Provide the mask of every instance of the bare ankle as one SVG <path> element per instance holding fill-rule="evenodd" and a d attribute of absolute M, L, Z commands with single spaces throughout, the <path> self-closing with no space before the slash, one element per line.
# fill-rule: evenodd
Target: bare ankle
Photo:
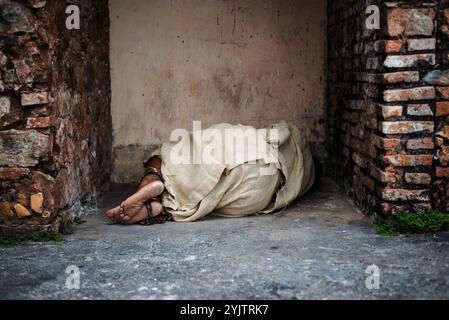
<path fill-rule="evenodd" d="M 156 181 L 161 181 L 161 179 L 156 175 L 154 175 L 150 174 L 152 175 L 147 175 L 147 176 L 143 178 L 139 186 L 137 191 L 141 190 L 144 187 Z"/>

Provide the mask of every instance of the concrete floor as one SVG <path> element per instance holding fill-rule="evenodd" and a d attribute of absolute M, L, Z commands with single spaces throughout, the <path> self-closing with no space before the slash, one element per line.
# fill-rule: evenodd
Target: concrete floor
<path fill-rule="evenodd" d="M 43 243 L 29 243 L 16 247 L 0 248 L 0 299 L 7 299 L 385 299 L 395 298 L 430 299 L 449 299 L 449 234 L 391 238 L 376 235 L 368 219 L 356 210 L 332 182 L 325 180 L 320 190 L 307 196 L 280 216 L 251 217 L 240 219 L 210 219 L 197 223 L 185 224 L 169 223 L 161 226 L 145 227 L 140 226 L 124 227 L 111 225 L 97 212 L 87 218 L 87 223 L 77 227 L 75 234 L 68 236 L 63 244 Z M 69 290 L 65 287 L 67 266 L 76 265 L 81 270 L 80 290 Z M 370 290 L 366 288 L 367 267 L 374 264 L 380 268 L 380 290 Z M 101 209 L 118 202 L 130 189 L 124 187 L 115 187 L 101 205 Z"/>

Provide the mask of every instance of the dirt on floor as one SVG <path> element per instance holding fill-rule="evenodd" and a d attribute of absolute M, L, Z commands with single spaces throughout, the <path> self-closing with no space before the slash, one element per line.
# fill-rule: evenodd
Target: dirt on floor
<path fill-rule="evenodd" d="M 332 181 L 324 180 L 320 189 L 300 200 L 281 215 L 273 216 L 256 216 L 239 219 L 226 219 L 212 218 L 196 223 L 170 223 L 152 227 L 136 226 L 127 227 L 112 225 L 101 215 L 101 211 L 116 204 L 133 189 L 126 186 L 115 186 L 100 205 L 100 209 L 86 218 L 87 222 L 76 228 L 76 232 L 60 244 L 50 243 L 28 243 L 13 247 L 0 247 L 0 299 L 383 299 L 387 298 L 436 299 L 449 299 L 449 275 L 449 234 L 388 238 L 376 234 L 370 221 L 349 202 Z M 74 266 L 80 270 L 80 290 L 68 289 L 65 282 Z M 379 272 L 379 287 L 375 290 L 376 279 L 368 272 Z"/>

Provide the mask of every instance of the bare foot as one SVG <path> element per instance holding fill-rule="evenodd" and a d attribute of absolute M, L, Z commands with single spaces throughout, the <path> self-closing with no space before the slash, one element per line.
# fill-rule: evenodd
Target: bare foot
<path fill-rule="evenodd" d="M 155 181 L 142 188 L 137 192 L 126 200 L 118 207 L 110 210 L 105 213 L 106 216 L 116 223 L 123 224 L 134 224 L 149 218 L 148 217 L 148 212 L 145 203 L 161 194 L 164 190 L 164 184 L 160 181 Z M 162 211 L 162 205 L 157 202 L 151 202 L 153 216 L 159 215 Z"/>
<path fill-rule="evenodd" d="M 117 207 L 109 210 L 105 212 L 105 216 L 110 219 L 114 222 L 116 222 L 115 220 L 115 216 L 119 216 L 120 215 L 122 210 L 122 206 L 121 205 Z"/>
<path fill-rule="evenodd" d="M 129 225 L 136 224 L 149 218 L 149 213 L 145 205 L 141 210 L 132 217 L 126 216 L 126 215 L 122 218 L 120 218 L 120 223 L 127 225 Z M 150 203 L 151 207 L 152 218 L 153 217 L 155 217 L 161 214 L 163 209 L 162 205 L 158 202 L 155 201 Z"/>

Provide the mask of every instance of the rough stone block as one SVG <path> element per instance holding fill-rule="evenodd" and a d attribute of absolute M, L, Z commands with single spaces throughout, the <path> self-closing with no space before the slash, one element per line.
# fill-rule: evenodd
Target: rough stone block
<path fill-rule="evenodd" d="M 15 216 L 15 214 L 12 208 L 11 207 L 10 203 L 6 201 L 0 201 L 0 215 L 7 218 L 11 218 Z"/>
<path fill-rule="evenodd" d="M 433 113 L 430 106 L 427 104 L 409 104 L 407 110 L 407 114 L 411 116 L 433 116 Z"/>
<path fill-rule="evenodd" d="M 24 113 L 22 109 L 16 100 L 11 98 L 7 96 L 0 96 L 0 128 L 3 127 L 12 125 L 17 123 L 21 121 L 24 117 Z"/>
<path fill-rule="evenodd" d="M 436 116 L 440 117 L 443 116 L 448 116 L 449 114 L 449 101 L 442 101 L 436 103 Z"/>
<path fill-rule="evenodd" d="M 408 89 L 402 89 L 384 90 L 384 100 L 387 102 L 409 101 L 412 100 L 427 100 L 434 99 L 436 94 L 434 87 L 426 86 L 428 87 L 420 87 Z"/>
<path fill-rule="evenodd" d="M 431 180 L 431 176 L 429 174 L 425 173 L 406 173 L 405 176 L 405 180 L 407 183 L 421 185 L 430 185 Z"/>
<path fill-rule="evenodd" d="M 437 177 L 442 178 L 449 178 L 449 167 L 437 167 L 436 169 L 436 173 L 435 173 Z"/>
<path fill-rule="evenodd" d="M 374 43 L 374 48 L 376 52 L 385 53 L 399 53 L 404 47 L 406 42 L 402 39 L 398 39 L 400 40 L 379 40 Z"/>
<path fill-rule="evenodd" d="M 446 100 L 449 100 L 449 87 L 436 87 L 436 91 L 439 98 Z"/>
<path fill-rule="evenodd" d="M 403 106 L 393 106 L 383 105 L 379 105 L 380 113 L 382 116 L 382 117 L 386 118 L 401 117 L 403 112 Z"/>
<path fill-rule="evenodd" d="M 424 76 L 423 81 L 428 84 L 433 85 L 448 86 L 449 84 L 449 70 L 435 70 L 428 73 Z"/>
<path fill-rule="evenodd" d="M 387 30 L 389 35 L 394 37 L 399 36 L 430 36 L 434 33 L 435 15 L 435 10 L 432 8 L 424 8 L 418 9 L 410 8 L 394 8 L 388 9 L 387 16 Z"/>
<path fill-rule="evenodd" d="M 383 171 L 375 166 L 376 165 L 371 165 L 370 168 L 370 173 L 374 178 L 383 183 L 392 184 L 396 183 L 398 180 L 397 175 L 391 172 L 387 172 Z"/>
<path fill-rule="evenodd" d="M 429 201 L 430 199 L 429 195 L 428 194 L 428 190 L 418 190 L 398 189 L 385 189 L 382 193 L 382 198 L 387 201 Z"/>
<path fill-rule="evenodd" d="M 420 78 L 419 72 L 415 71 L 404 71 L 400 72 L 397 72 L 385 73 L 381 75 L 383 81 L 381 82 L 390 84 L 403 83 L 412 83 L 419 82 Z"/>
<path fill-rule="evenodd" d="M 4 168 L 0 168 L 0 180 L 17 180 L 29 174 L 30 174 L 30 170 L 26 168 L 10 168 L 6 167 Z"/>
<path fill-rule="evenodd" d="M 11 1 L 1 1 L 1 7 L 0 14 L 3 20 L 7 22 L 8 29 L 4 31 L 11 33 L 20 33 L 18 32 L 31 33 L 36 29 L 34 16 L 30 10 L 22 4 L 17 2 Z"/>
<path fill-rule="evenodd" d="M 401 145 L 401 140 L 396 138 L 386 138 L 378 136 L 375 136 L 374 140 L 373 138 L 374 145 L 381 149 L 386 150 L 393 150 L 400 147 Z"/>
<path fill-rule="evenodd" d="M 425 63 L 431 65 L 435 65 L 436 61 L 435 58 L 435 54 L 431 53 L 427 54 L 423 54 L 403 55 L 391 55 L 386 58 L 383 65 L 387 68 L 409 68 L 419 66 L 417 65 L 421 63 Z"/>
<path fill-rule="evenodd" d="M 380 122 L 380 128 L 381 132 L 385 134 L 406 134 L 420 132 L 426 132 L 433 133 L 434 129 L 434 121 L 397 121 L 395 122 Z"/>
<path fill-rule="evenodd" d="M 436 46 L 436 39 L 434 38 L 428 38 L 426 39 L 408 39 L 407 41 L 408 47 L 408 51 L 420 51 L 431 50 L 435 50 Z"/>
<path fill-rule="evenodd" d="M 7 96 L 0 96 L 0 118 L 2 118 L 6 115 L 10 113 L 11 109 L 11 98 Z"/>
<path fill-rule="evenodd" d="M 436 133 L 437 136 L 447 139 L 449 139 L 449 126 L 444 126 L 441 130 Z"/>
<path fill-rule="evenodd" d="M 401 154 L 397 155 L 390 155 L 384 156 L 383 160 L 388 164 L 399 167 L 403 167 L 426 166 L 431 166 L 433 161 L 433 155 L 408 155 Z"/>
<path fill-rule="evenodd" d="M 41 193 L 35 193 L 37 194 L 33 194 L 30 198 L 31 205 L 31 209 L 36 213 L 42 214 L 43 212 L 43 194 Z"/>
<path fill-rule="evenodd" d="M 28 209 L 24 206 L 21 204 L 17 204 L 15 205 L 14 206 L 14 210 L 16 214 L 19 218 L 26 218 L 31 216 L 32 215 Z"/>
<path fill-rule="evenodd" d="M 434 149 L 435 145 L 433 139 L 429 138 L 421 138 L 419 139 L 411 139 L 407 141 L 407 145 L 406 145 L 408 150 L 429 150 Z"/>
<path fill-rule="evenodd" d="M 51 151 L 51 137 L 34 130 L 19 131 L 17 130 L 8 130 L 6 131 L 0 131 L 0 166 L 21 167 L 31 167 L 37 165 L 40 158 L 47 157 Z"/>
<path fill-rule="evenodd" d="M 33 8 L 38 9 L 42 8 L 46 6 L 46 0 L 27 0 L 27 4 L 28 6 Z"/>
<path fill-rule="evenodd" d="M 38 129 L 47 128 L 51 127 L 55 125 L 55 122 L 54 118 L 50 117 L 31 117 L 27 119 L 27 128 L 34 129 Z"/>
<path fill-rule="evenodd" d="M 30 106 L 48 104 L 49 102 L 49 96 L 48 92 L 34 92 L 30 93 L 25 93 L 21 95 L 21 102 L 22 106 Z"/>

